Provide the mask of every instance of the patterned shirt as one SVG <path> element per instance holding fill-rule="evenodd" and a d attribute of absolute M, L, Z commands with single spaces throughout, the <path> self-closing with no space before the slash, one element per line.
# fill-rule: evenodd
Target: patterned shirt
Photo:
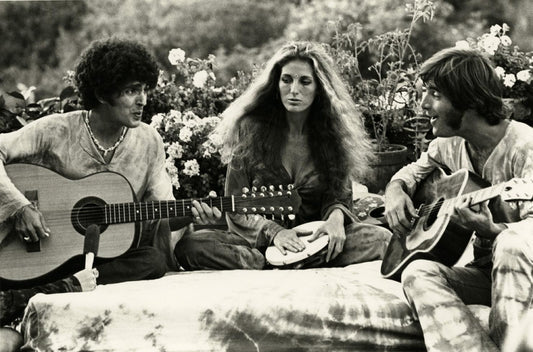
<path fill-rule="evenodd" d="M 483 167 L 481 177 L 493 185 L 507 181 L 513 178 L 522 178 L 533 181 L 533 129 L 525 124 L 511 119 L 504 136 L 492 151 Z M 404 182 L 410 194 L 413 194 L 418 184 L 437 167 L 445 165 L 452 172 L 465 168 L 474 174 L 475 172 L 467 150 L 466 141 L 460 137 L 451 137 L 449 138 L 437 138 L 430 143 L 428 151 L 423 153 L 417 161 L 406 166 L 399 171 L 392 177 L 391 181 L 400 180 Z M 509 204 L 508 213 L 503 215 L 507 227 L 515 231 L 525 233 L 533 233 L 533 201 L 517 201 Z M 475 258 L 490 254 L 491 243 L 476 236 L 475 248 L 479 249 L 483 248 Z"/>
<path fill-rule="evenodd" d="M 172 186 L 165 167 L 165 156 L 162 139 L 154 129 L 143 123 L 136 128 L 128 130 L 123 140 L 118 146 L 108 164 L 99 153 L 90 136 L 83 118 L 87 111 L 75 111 L 63 114 L 56 114 L 44 117 L 16 131 L 0 135 L 0 206 L 0 222 L 4 221 L 20 208 L 30 202 L 16 189 L 6 174 L 4 164 L 19 163 L 29 163 L 44 166 L 69 179 L 78 179 L 101 171 L 112 171 L 123 175 L 130 183 L 138 201 L 162 200 L 173 199 Z"/>

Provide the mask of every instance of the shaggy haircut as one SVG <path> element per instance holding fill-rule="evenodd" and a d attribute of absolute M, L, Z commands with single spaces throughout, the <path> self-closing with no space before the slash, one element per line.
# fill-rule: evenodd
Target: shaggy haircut
<path fill-rule="evenodd" d="M 95 41 L 84 51 L 76 68 L 75 75 L 76 84 L 81 96 L 83 106 L 87 109 L 92 109 L 100 104 L 97 95 L 109 101 L 113 94 L 120 92 L 127 83 L 134 81 L 145 83 L 149 89 L 154 88 L 157 82 L 159 72 L 157 64 L 153 57 L 142 44 L 129 40 L 117 38 L 109 38 L 104 40 Z"/>
<path fill-rule="evenodd" d="M 367 171 L 371 153 L 371 145 L 363 125 L 362 116 L 350 96 L 346 86 L 335 69 L 335 64 L 322 45 L 310 42 L 291 42 L 283 46 L 267 63 L 264 69 L 244 93 L 231 104 L 222 114 L 222 121 L 214 133 L 223 139 L 222 160 L 234 167 L 245 167 L 252 172 L 262 169 L 272 170 L 280 166 L 281 149 L 288 136 L 288 123 L 285 116 L 286 111 L 280 99 L 279 84 L 282 67 L 291 61 L 300 60 L 309 63 L 313 69 L 317 85 L 316 96 L 310 108 L 310 113 L 307 121 L 308 135 L 308 142 L 315 165 L 329 186 L 329 191 L 339 195 L 347 188 L 349 179 L 360 180 Z"/>
<path fill-rule="evenodd" d="M 495 125 L 506 118 L 502 102 L 503 87 L 501 82 L 488 59 L 476 50 L 453 48 L 447 48 L 436 53 L 422 65 L 419 75 L 425 84 L 432 82 L 441 93 L 449 99 L 454 108 L 462 111 L 473 109 L 491 125 Z"/>

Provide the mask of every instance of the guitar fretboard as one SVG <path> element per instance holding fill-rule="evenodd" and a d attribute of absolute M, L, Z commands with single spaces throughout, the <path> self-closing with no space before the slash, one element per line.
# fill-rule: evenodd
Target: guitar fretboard
<path fill-rule="evenodd" d="M 476 205 L 493 198 L 497 197 L 505 187 L 505 183 L 502 183 L 475 191 L 470 193 L 464 194 L 454 198 L 446 199 L 443 203 L 442 207 L 446 211 L 452 211 L 456 203 L 465 200 L 467 196 L 472 198 L 470 205 Z"/>
<path fill-rule="evenodd" d="M 106 204 L 104 208 L 105 224 L 111 224 L 126 223 L 130 222 L 178 217 L 192 216 L 192 201 L 195 200 L 206 203 L 211 207 L 216 206 L 222 212 L 232 212 L 235 208 L 234 197 L 219 197 L 217 198 L 187 199 L 166 201 L 139 202 Z"/>

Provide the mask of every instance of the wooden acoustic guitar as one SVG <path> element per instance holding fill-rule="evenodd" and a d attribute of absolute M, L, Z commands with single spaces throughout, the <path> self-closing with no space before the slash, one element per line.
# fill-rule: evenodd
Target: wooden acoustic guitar
<path fill-rule="evenodd" d="M 499 199 L 509 202 L 529 200 L 533 199 L 533 179 L 515 179 L 492 186 L 486 181 L 465 169 L 461 169 L 450 175 L 446 175 L 442 169 L 436 169 L 418 188 L 413 198 L 413 202 L 417 210 L 418 217 L 411 222 L 411 230 L 405 235 L 392 237 L 386 252 L 381 268 L 381 274 L 386 278 L 399 280 L 402 272 L 409 263 L 417 259 L 427 259 L 437 261 L 449 266 L 454 265 L 461 257 L 467 247 L 472 236 L 473 231 L 454 223 L 451 218 L 456 203 L 468 196 L 472 196 L 472 207 L 488 200 L 494 200 L 489 206 L 496 222 L 510 222 L 514 219 L 503 219 L 500 214 L 505 214 L 501 210 L 509 205 Z"/>
<path fill-rule="evenodd" d="M 76 180 L 68 179 L 44 167 L 27 164 L 13 164 L 5 166 L 7 174 L 16 187 L 39 208 L 51 232 L 51 236 L 34 243 L 24 243 L 9 223 L 0 224 L 0 279 L 19 281 L 31 279 L 44 275 L 72 258 L 82 254 L 86 229 L 93 224 L 99 225 L 101 234 L 98 253 L 100 257 L 109 258 L 121 255 L 131 247 L 135 240 L 139 238 L 140 221 L 166 218 L 192 216 L 192 199 L 140 202 L 136 202 L 132 188 L 126 178 L 116 172 L 101 172 Z M 196 199 L 218 208 L 223 212 L 265 215 L 275 217 L 290 216 L 299 206 L 299 198 L 296 191 L 281 189 L 277 192 L 265 193 L 251 193 L 235 196 Z"/>

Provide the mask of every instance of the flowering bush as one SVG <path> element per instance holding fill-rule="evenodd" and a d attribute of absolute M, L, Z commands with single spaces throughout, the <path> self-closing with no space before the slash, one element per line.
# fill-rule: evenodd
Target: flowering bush
<path fill-rule="evenodd" d="M 502 80 L 504 87 L 504 98 L 518 100 L 526 104 L 530 111 L 523 111 L 519 114 L 515 110 L 514 118 L 522 118 L 531 117 L 531 108 L 533 105 L 533 52 L 525 53 L 518 46 L 514 46 L 512 41 L 508 34 L 510 28 L 505 22 L 502 26 L 498 25 L 491 26 L 489 32 L 484 34 L 476 39 L 469 38 L 465 40 L 456 42 L 456 46 L 475 49 L 487 54 L 489 58 L 495 66 L 495 71 Z"/>
<path fill-rule="evenodd" d="M 220 114 L 242 91 L 249 77 L 243 74 L 223 86 L 215 86 L 216 77 L 213 71 L 215 64 L 215 58 L 212 54 L 206 59 L 197 59 L 187 58 L 183 49 L 171 49 L 167 58 L 177 71 L 168 76 L 162 71 L 157 86 L 150 94 L 143 116 L 162 136 L 167 157 L 166 163 L 177 198 L 202 197 L 213 191 L 220 195 L 224 192 L 225 168 L 221 161 L 219 151 L 220 142 L 211 133 L 220 120 Z"/>
<path fill-rule="evenodd" d="M 430 0 L 415 0 L 411 3 L 407 3 L 405 9 L 411 20 L 406 28 L 387 32 L 366 40 L 362 38 L 362 27 L 358 24 L 349 25 L 346 31 L 340 33 L 336 31 L 333 41 L 332 50 L 342 74 L 349 84 L 354 101 L 360 105 L 365 117 L 365 123 L 371 135 L 375 139 L 378 152 L 387 150 L 390 142 L 405 144 L 410 143 L 402 129 L 403 122 L 414 115 L 417 104 L 417 88 L 415 84 L 415 77 L 418 71 L 420 56 L 411 44 L 411 35 L 417 22 L 433 19 L 434 5 Z M 362 53 L 370 54 L 371 62 L 368 67 L 369 73 L 362 73 L 359 60 Z"/>

